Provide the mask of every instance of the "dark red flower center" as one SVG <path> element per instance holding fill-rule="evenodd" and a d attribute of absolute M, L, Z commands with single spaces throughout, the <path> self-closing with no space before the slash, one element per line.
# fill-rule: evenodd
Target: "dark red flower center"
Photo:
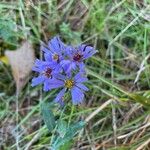
<path fill-rule="evenodd" d="M 46 77 L 50 78 L 51 77 L 52 69 L 51 68 L 47 68 L 44 74 L 45 74 Z"/>
<path fill-rule="evenodd" d="M 73 56 L 73 60 L 76 61 L 80 61 L 83 55 L 82 55 L 78 53 L 77 53 Z"/>

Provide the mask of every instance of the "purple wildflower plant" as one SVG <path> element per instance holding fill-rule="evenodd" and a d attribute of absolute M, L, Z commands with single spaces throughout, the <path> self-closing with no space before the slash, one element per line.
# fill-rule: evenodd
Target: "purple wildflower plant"
<path fill-rule="evenodd" d="M 46 52 L 44 54 L 45 59 L 48 61 L 53 61 L 59 63 L 61 63 L 59 62 L 65 58 L 63 58 L 65 51 L 65 49 L 66 45 L 62 42 L 58 36 L 55 37 L 49 41 L 47 46 L 43 46 L 41 47 L 42 51 Z"/>
<path fill-rule="evenodd" d="M 81 45 L 80 45 L 74 48 L 75 47 L 70 46 L 66 47 L 66 53 L 64 54 L 66 54 L 65 58 L 67 59 L 62 60 L 61 65 L 62 63 L 63 68 L 65 68 L 66 72 L 70 72 L 72 70 L 76 70 L 78 66 L 80 68 L 78 69 L 82 72 L 86 71 L 84 70 L 85 66 L 84 64 L 84 60 L 90 57 L 96 53 L 96 50 L 92 47 L 88 45 L 83 44 Z"/>
<path fill-rule="evenodd" d="M 50 89 L 61 88 L 62 88 L 60 92 L 58 94 L 55 99 L 55 102 L 62 104 L 64 100 L 64 97 L 65 93 L 69 91 L 71 94 L 73 104 L 76 105 L 82 103 L 82 102 L 84 98 L 84 92 L 87 91 L 88 91 L 88 89 L 83 83 L 87 81 L 88 80 L 84 75 L 79 72 L 80 73 L 78 73 L 74 76 L 58 74 L 54 80 L 49 81 L 49 82 Z"/>
<path fill-rule="evenodd" d="M 40 84 L 44 84 L 43 89 L 45 91 L 49 91 L 53 89 L 57 89 L 57 88 L 61 89 L 57 95 L 54 101 L 62 105 L 64 104 L 64 97 L 65 93 L 70 93 L 72 98 L 72 103 L 75 105 L 82 103 L 84 96 L 85 91 L 88 91 L 88 89 L 83 83 L 87 81 L 88 80 L 85 76 L 85 69 L 84 60 L 90 57 L 96 53 L 96 51 L 93 47 L 86 45 L 83 44 L 76 47 L 66 45 L 62 42 L 58 36 L 57 36 L 48 42 L 48 45 L 42 46 L 42 50 L 44 53 L 44 61 L 42 60 L 38 60 L 38 58 L 35 62 L 35 66 L 33 67 L 33 71 L 37 72 L 39 74 L 38 77 L 33 78 L 32 81 L 32 86 L 35 86 Z"/>
<path fill-rule="evenodd" d="M 43 90 L 46 91 L 50 90 L 49 88 L 48 81 L 53 79 L 53 76 L 59 72 L 59 69 L 57 69 L 57 65 L 54 63 L 46 61 L 42 61 L 38 59 L 35 62 L 35 66 L 31 69 L 34 71 L 38 73 L 39 74 L 38 77 L 36 77 L 32 79 L 32 84 L 30 85 L 35 86 L 43 83 L 44 85 Z"/>

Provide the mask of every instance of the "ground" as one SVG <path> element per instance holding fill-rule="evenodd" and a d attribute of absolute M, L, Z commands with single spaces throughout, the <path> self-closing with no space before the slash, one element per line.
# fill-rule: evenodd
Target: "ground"
<path fill-rule="evenodd" d="M 65 110 L 57 109 L 53 110 L 56 117 L 66 121 L 68 124 L 84 120 L 87 122 L 84 128 L 78 132 L 71 141 L 67 142 L 69 148 L 61 148 L 65 150 L 69 149 L 80 150 L 150 150 L 150 117 L 149 113 L 150 103 L 150 69 L 149 65 L 150 61 L 150 0 L 56 0 L 40 0 L 36 1 L 28 0 L 11 1 L 5 0 L 1 0 L 0 5 L 0 51 L 3 57 L 7 48 L 13 51 L 20 46 L 22 41 L 27 40 L 32 43 L 37 58 L 43 58 L 40 49 L 40 43 L 46 42 L 54 36 L 58 34 L 65 43 L 74 45 L 84 43 L 91 45 L 98 51 L 93 57 L 86 61 L 87 73 L 89 80 L 86 84 L 90 90 L 86 94 L 84 103 L 78 106 L 73 106 L 71 102 L 67 103 Z M 18 144 L 21 150 L 46 150 L 50 148 L 50 144 L 55 132 L 49 132 L 44 124 L 41 113 L 40 105 L 41 101 L 52 102 L 58 91 L 47 92 L 43 92 L 41 86 L 35 87 L 31 87 L 31 83 L 34 73 L 30 74 L 28 82 L 17 98 L 15 81 L 13 79 L 12 71 L 10 65 L 2 62 L 1 56 L 0 67 L 0 150 L 14 150 L 19 149 Z M 18 126 L 19 135 L 13 130 Z"/>

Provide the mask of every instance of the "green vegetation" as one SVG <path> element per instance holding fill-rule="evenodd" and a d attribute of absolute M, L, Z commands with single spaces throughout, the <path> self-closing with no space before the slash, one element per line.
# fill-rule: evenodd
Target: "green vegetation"
<path fill-rule="evenodd" d="M 84 120 L 88 123 L 75 137 L 68 141 L 65 145 L 61 147 L 61 150 L 71 150 L 72 147 L 76 150 L 99 150 L 103 149 L 114 150 L 150 150 L 150 144 L 150 76 L 150 1 L 148 0 L 58 0 L 42 0 L 34 1 L 26 0 L 12 1 L 2 0 L 0 3 L 0 53 L 3 57 L 6 49 L 13 50 L 20 46 L 21 41 L 28 40 L 32 42 L 37 57 L 41 57 L 40 46 L 40 42 L 46 42 L 55 35 L 59 34 L 64 42 L 73 44 L 86 43 L 93 45 L 99 52 L 86 62 L 89 81 L 87 85 L 91 91 L 86 93 L 85 103 L 79 106 L 73 106 L 69 102 L 64 109 L 56 109 L 54 112 L 58 119 L 63 120 L 67 125 Z M 45 126 L 42 118 L 40 106 L 41 102 L 52 102 L 57 92 L 55 91 L 43 93 L 41 87 L 32 88 L 30 80 L 17 98 L 15 91 L 15 83 L 13 79 L 11 68 L 0 61 L 0 149 L 5 150 L 36 150 L 46 150 L 50 148 L 50 143 L 54 142 L 54 132 L 50 133 Z M 19 105 L 19 113 L 16 112 L 16 102 L 18 98 Z M 14 131 L 18 127 L 19 135 Z"/>

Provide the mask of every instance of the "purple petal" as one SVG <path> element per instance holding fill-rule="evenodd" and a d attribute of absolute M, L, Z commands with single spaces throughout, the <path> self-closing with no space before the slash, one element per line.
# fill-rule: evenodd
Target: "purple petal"
<path fill-rule="evenodd" d="M 31 85 L 32 87 L 37 85 L 43 83 L 45 79 L 43 76 L 40 76 L 32 79 L 32 84 Z"/>
<path fill-rule="evenodd" d="M 44 45 L 41 45 L 41 50 L 46 53 L 47 53 L 51 52 L 50 49 L 46 48 Z"/>
<path fill-rule="evenodd" d="M 64 87 L 58 94 L 54 100 L 55 102 L 60 103 L 58 102 L 62 101 L 64 94 L 66 90 Z"/>
<path fill-rule="evenodd" d="M 82 52 L 83 56 L 83 60 L 88 58 L 95 54 L 96 52 L 96 50 L 91 46 L 87 46 L 89 45 L 81 44 L 83 45 L 79 45 L 77 48 L 78 50 Z"/>
<path fill-rule="evenodd" d="M 63 60 L 59 63 L 63 66 L 61 67 L 64 67 L 72 62 L 69 60 Z"/>
<path fill-rule="evenodd" d="M 69 57 L 69 58 L 73 58 L 72 57 L 75 52 L 75 50 L 72 46 L 68 46 L 64 48 L 67 49 L 65 51 L 65 55 Z"/>
<path fill-rule="evenodd" d="M 76 105 L 82 102 L 84 98 L 84 94 L 83 93 L 79 88 L 75 87 L 74 86 L 71 90 L 72 100 L 73 104 Z"/>
<path fill-rule="evenodd" d="M 45 60 L 51 62 L 52 60 L 52 55 L 49 53 L 45 53 L 44 56 Z"/>
<path fill-rule="evenodd" d="M 38 60 L 38 58 L 35 62 L 35 66 L 31 69 L 34 71 L 38 72 L 42 72 L 48 67 L 53 68 L 56 66 L 51 62 Z"/>
<path fill-rule="evenodd" d="M 75 70 L 76 68 L 76 63 L 72 62 L 70 65 L 70 70 Z"/>
<path fill-rule="evenodd" d="M 56 63 L 54 72 L 57 73 L 63 72 L 62 71 L 62 66 L 59 64 L 57 64 Z"/>
<path fill-rule="evenodd" d="M 35 66 L 42 66 L 40 65 L 44 62 L 38 59 L 36 59 L 35 62 Z"/>
<path fill-rule="evenodd" d="M 76 63 L 75 62 L 71 62 L 71 63 L 67 65 L 64 67 L 63 66 L 64 70 L 68 73 L 71 73 L 71 71 L 76 69 Z"/>
<path fill-rule="evenodd" d="M 64 46 L 63 42 L 62 42 L 58 36 L 55 37 L 48 42 L 48 45 L 53 52 L 59 54 L 61 54 L 62 50 Z"/>
<path fill-rule="evenodd" d="M 64 86 L 64 82 L 60 80 L 54 79 L 50 79 L 48 82 L 50 89 L 55 89 L 56 88 L 63 87 Z"/>
<path fill-rule="evenodd" d="M 88 45 L 83 44 L 81 47 L 83 47 L 81 49 L 86 52 L 89 52 L 93 50 L 93 47 Z"/>
<path fill-rule="evenodd" d="M 77 83 L 76 86 L 85 91 L 86 91 L 90 90 L 84 85 L 80 83 Z"/>
<path fill-rule="evenodd" d="M 50 84 L 49 86 L 48 82 L 45 81 L 44 84 L 43 90 L 45 91 L 49 91 L 50 89 Z"/>
<path fill-rule="evenodd" d="M 72 77 L 72 73 L 73 72 L 70 71 L 66 72 L 66 77 L 67 79 L 71 79 Z"/>
<path fill-rule="evenodd" d="M 82 72 L 79 72 L 79 73 L 75 75 L 74 80 L 75 78 L 75 82 L 79 83 L 80 82 L 85 82 L 89 80 L 80 73 Z"/>
<path fill-rule="evenodd" d="M 61 74 L 56 74 L 55 77 L 56 79 L 65 80 L 66 78 L 67 77 Z"/>
<path fill-rule="evenodd" d="M 85 73 L 85 66 L 83 62 L 81 63 L 79 63 L 80 72 L 83 73 Z"/>
<path fill-rule="evenodd" d="M 76 80 L 77 80 L 81 77 L 81 73 L 77 73 L 74 78 Z"/>
<path fill-rule="evenodd" d="M 48 89 L 54 89 L 59 88 L 64 86 L 59 84 L 58 84 L 54 84 L 49 86 L 51 87 Z"/>
<path fill-rule="evenodd" d="M 90 57 L 96 53 L 96 50 L 92 49 L 94 50 L 92 50 L 89 52 L 84 54 L 84 58 L 82 59 L 86 59 Z"/>
<path fill-rule="evenodd" d="M 76 68 L 76 63 L 74 62 L 69 61 L 71 60 L 63 60 L 62 62 L 61 60 L 61 65 L 65 71 L 66 72 L 68 73 L 69 72 L 72 70 L 75 70 Z"/>
<path fill-rule="evenodd" d="M 35 66 L 33 66 L 32 69 L 32 71 L 39 72 L 40 74 L 41 70 L 41 69 Z"/>
<path fill-rule="evenodd" d="M 48 66 L 52 66 L 54 64 L 52 62 L 39 60 L 40 59 L 36 59 L 35 62 L 35 66 L 41 68 L 41 69 Z"/>
<path fill-rule="evenodd" d="M 76 81 L 77 83 L 82 82 L 80 83 L 85 82 L 89 80 L 85 77 L 82 77 L 77 80 Z"/>

